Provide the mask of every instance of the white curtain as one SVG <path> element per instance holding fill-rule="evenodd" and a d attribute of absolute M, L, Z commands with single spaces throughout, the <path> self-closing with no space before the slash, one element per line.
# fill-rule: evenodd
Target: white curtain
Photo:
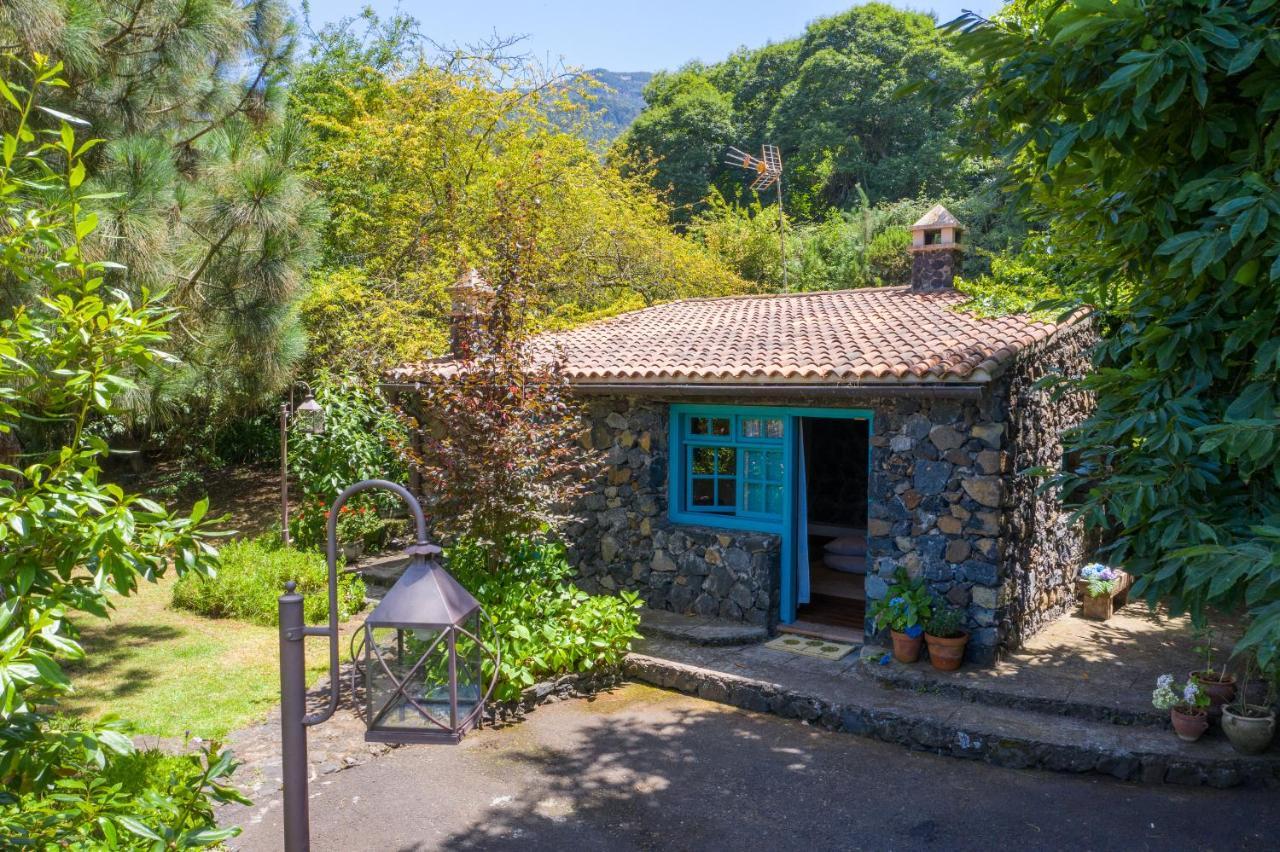
<path fill-rule="evenodd" d="M 796 480 L 797 494 L 794 502 L 796 507 L 795 532 L 796 541 L 795 554 L 795 568 L 797 575 L 797 601 L 799 605 L 809 604 L 810 600 L 810 578 L 806 467 L 803 419 L 796 417 L 795 421 L 797 425 L 797 448 L 796 455 L 797 473 Z"/>

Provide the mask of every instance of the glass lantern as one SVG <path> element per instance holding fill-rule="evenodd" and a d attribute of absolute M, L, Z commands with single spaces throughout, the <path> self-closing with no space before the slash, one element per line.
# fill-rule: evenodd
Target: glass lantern
<path fill-rule="evenodd" d="M 406 570 L 365 621 L 362 666 L 364 676 L 366 741 L 401 743 L 440 742 L 455 743 L 481 720 L 485 703 L 497 682 L 499 663 L 493 626 L 476 599 L 438 563 L 439 548 L 433 545 L 414 545 L 407 550 L 411 558 Z M 480 636 L 488 636 L 488 645 Z"/>
<path fill-rule="evenodd" d="M 321 405 L 317 402 L 309 389 L 304 399 L 298 406 L 295 415 L 295 421 L 304 432 L 317 435 L 325 433 L 325 412 Z"/>

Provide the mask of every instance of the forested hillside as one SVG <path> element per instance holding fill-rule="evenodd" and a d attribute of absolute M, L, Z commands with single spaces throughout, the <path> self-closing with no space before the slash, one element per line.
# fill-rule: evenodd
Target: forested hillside
<path fill-rule="evenodd" d="M 585 72 L 586 76 L 602 84 L 602 88 L 596 90 L 588 102 L 591 109 L 599 115 L 587 136 L 591 141 L 605 144 L 610 143 L 626 130 L 645 107 L 644 90 L 654 75 L 649 72 L 617 72 L 595 67 Z"/>
<path fill-rule="evenodd" d="M 931 16 L 873 3 L 812 22 L 801 37 L 738 52 L 714 66 L 694 63 L 674 72 L 657 74 L 645 90 L 646 107 L 615 146 L 614 157 L 643 171 L 672 202 L 673 223 L 689 231 L 742 275 L 769 289 L 782 286 L 782 258 L 774 193 L 757 198 L 746 186 L 751 179 L 724 159 L 730 145 L 757 152 L 765 142 L 778 145 L 783 156 L 789 286 L 801 289 L 827 289 L 901 283 L 908 272 L 906 227 L 932 205 L 942 200 L 966 224 L 977 248 L 998 253 L 1021 246 L 1026 223 L 1007 209 L 987 161 L 966 154 L 971 147 L 962 122 L 966 94 L 974 77 Z M 983 274 L 991 268 L 991 256 L 979 250 L 965 259 L 968 273 Z"/>
<path fill-rule="evenodd" d="M 903 12 L 883 4 L 870 4 L 812 23 L 802 37 L 754 49 L 743 49 L 716 65 L 691 64 L 675 72 L 658 74 L 644 91 L 647 105 L 621 143 L 626 150 L 655 160 L 654 185 L 672 190 L 672 199 L 689 214 L 699 211 L 713 188 L 733 197 L 741 183 L 741 174 L 723 163 L 728 144 L 756 151 L 766 141 L 780 146 L 784 157 L 787 206 L 799 216 L 817 216 L 830 207 L 845 209 L 857 203 L 859 184 L 872 203 L 926 195 L 937 196 L 965 191 L 972 183 L 972 168 L 945 161 L 941 154 L 957 141 L 961 104 L 959 94 L 971 81 L 964 62 L 949 48 L 929 15 Z M 902 85 L 923 79 L 954 90 L 958 96 L 945 106 L 923 95 L 895 96 Z"/>

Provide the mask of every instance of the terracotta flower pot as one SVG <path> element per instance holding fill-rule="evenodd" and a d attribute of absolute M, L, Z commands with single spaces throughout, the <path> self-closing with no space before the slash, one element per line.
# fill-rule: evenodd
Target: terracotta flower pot
<path fill-rule="evenodd" d="M 1276 713 L 1265 706 L 1249 704 L 1247 709 L 1261 715 L 1243 715 L 1237 712 L 1234 705 L 1224 707 L 1221 723 L 1223 729 L 1235 750 L 1241 754 L 1252 755 L 1262 754 L 1269 748 L 1274 737 L 1276 725 Z"/>
<path fill-rule="evenodd" d="M 1189 680 L 1196 682 L 1210 698 L 1209 715 L 1214 718 L 1220 717 L 1222 713 L 1222 707 L 1234 699 L 1236 694 L 1236 679 L 1234 675 L 1229 673 L 1223 677 L 1220 671 L 1198 671 L 1189 673 Z"/>
<path fill-rule="evenodd" d="M 1171 721 L 1175 732 L 1178 738 L 1186 742 L 1194 742 L 1200 738 L 1209 727 L 1209 719 L 1206 711 L 1199 708 L 1175 708 L 1170 710 Z"/>
<path fill-rule="evenodd" d="M 923 636 L 911 637 L 895 630 L 890 630 L 893 644 L 893 655 L 895 660 L 904 663 L 914 663 L 918 661 L 923 643 Z"/>
<path fill-rule="evenodd" d="M 969 632 L 962 632 L 959 636 L 951 637 L 940 637 L 925 633 L 925 638 L 928 646 L 930 663 L 936 669 L 942 671 L 954 671 L 960 668 L 969 636 Z"/>

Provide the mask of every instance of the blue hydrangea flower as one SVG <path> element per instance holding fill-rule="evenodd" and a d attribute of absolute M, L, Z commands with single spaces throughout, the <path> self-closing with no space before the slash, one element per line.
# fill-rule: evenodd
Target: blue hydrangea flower
<path fill-rule="evenodd" d="M 915 625 L 907 628 L 904 632 L 907 636 L 914 639 L 923 634 L 923 628 L 919 625 Z"/>

